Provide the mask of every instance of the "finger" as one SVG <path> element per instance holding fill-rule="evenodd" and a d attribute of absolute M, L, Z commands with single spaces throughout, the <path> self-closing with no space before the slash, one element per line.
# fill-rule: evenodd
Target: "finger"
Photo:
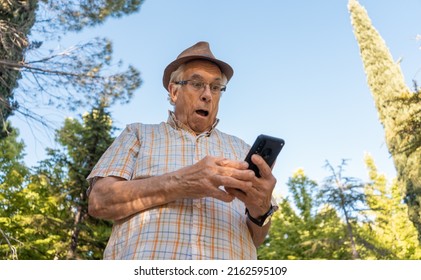
<path fill-rule="evenodd" d="M 272 170 L 271 168 L 264 160 L 260 155 L 254 154 L 252 157 L 252 162 L 258 167 L 261 177 L 267 177 L 271 175 L 272 174 Z"/>
<path fill-rule="evenodd" d="M 216 192 L 211 196 L 214 197 L 214 198 L 228 203 L 232 201 L 235 197 L 234 195 L 230 193 L 218 188 Z"/>
<path fill-rule="evenodd" d="M 259 196 L 258 189 L 254 187 L 252 182 L 250 181 L 244 182 L 246 181 L 237 181 L 237 183 L 230 184 L 226 184 L 224 185 L 226 190 L 230 189 L 229 193 L 233 194 L 235 193 L 230 191 L 232 190 L 236 191 L 234 196 L 240 195 L 236 192 L 240 192 L 241 195 L 248 197 L 252 199 L 257 198 L 255 197 Z"/>
<path fill-rule="evenodd" d="M 245 170 L 229 167 L 219 167 L 217 170 L 217 174 L 219 179 L 224 180 L 223 182 L 219 182 L 220 185 L 232 184 L 234 182 L 236 181 L 230 180 L 230 178 L 239 181 L 237 180 L 244 181 L 248 181 L 252 182 L 255 176 L 254 172 L 251 170 L 245 169 Z M 225 181 L 228 180 L 228 182 Z"/>
<path fill-rule="evenodd" d="M 235 188 L 241 190 L 246 193 L 248 193 L 253 186 L 253 184 L 251 180 L 246 180 L 238 179 L 233 176 L 219 176 L 219 183 L 217 184 L 230 188 Z M 249 175 L 245 177 L 249 178 L 252 178 L 249 173 Z"/>
<path fill-rule="evenodd" d="M 236 188 L 225 187 L 225 190 L 230 194 L 244 202 L 247 198 L 247 194 L 241 190 Z"/>
<path fill-rule="evenodd" d="M 248 168 L 248 163 L 244 161 L 239 161 L 231 160 L 224 158 L 223 158 L 219 160 L 216 160 L 216 164 L 223 167 L 229 167 L 237 169 L 244 170 Z"/>

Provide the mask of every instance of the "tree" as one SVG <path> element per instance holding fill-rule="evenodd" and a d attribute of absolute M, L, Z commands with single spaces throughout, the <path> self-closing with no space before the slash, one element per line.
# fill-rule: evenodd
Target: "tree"
<path fill-rule="evenodd" d="M 87 177 L 101 156 L 114 140 L 111 135 L 113 130 L 111 118 L 103 103 L 99 103 L 90 113 L 83 114 L 82 124 L 78 120 L 67 118 L 64 125 L 57 133 L 57 141 L 64 147 L 64 151 L 51 150 L 50 154 L 54 160 L 67 174 L 61 184 L 62 192 L 65 193 L 65 199 L 69 207 L 67 211 L 71 213 L 66 221 L 66 228 L 69 233 L 69 243 L 66 259 L 97 259 L 102 257 L 102 252 L 110 235 L 111 225 L 109 222 L 93 219 L 88 214 L 88 202 L 87 195 L 88 187 Z"/>
<path fill-rule="evenodd" d="M 323 203 L 330 205 L 338 211 L 344 219 L 346 227 L 347 238 L 349 239 L 350 248 L 352 252 L 352 259 L 359 259 L 360 257 L 357 247 L 354 228 L 357 227 L 357 223 L 358 219 L 357 214 L 365 204 L 365 196 L 362 191 L 364 186 L 360 180 L 352 177 L 343 177 L 343 171 L 347 161 L 343 160 L 336 170 L 328 161 L 325 166 L 330 170 L 332 175 L 327 177 L 324 181 L 319 193 L 319 197 Z"/>
<path fill-rule="evenodd" d="M 108 99 L 111 105 L 115 101 L 128 102 L 134 92 L 141 84 L 139 71 L 130 65 L 125 71 L 119 72 L 115 71 L 123 66 L 120 61 L 116 66 L 112 59 L 112 43 L 105 39 L 97 38 L 89 42 L 59 51 L 48 50 L 48 44 L 49 40 L 60 40 L 62 35 L 69 31 L 77 32 L 85 28 L 101 24 L 109 17 L 119 17 L 138 11 L 143 0 L 123 0 L 115 1 L 93 0 L 72 1 L 60 0 L 29 0 L 23 1 L 13 0 L 1 1 L 0 26 L 2 37 L 0 48 L 0 72 L 3 73 L 0 82 L 0 121 L 3 125 L 3 138 L 9 130 L 4 125 L 8 117 L 15 112 L 19 113 L 29 119 L 48 127 L 49 120 L 45 117 L 37 114 L 34 109 L 42 105 L 64 109 L 74 110 L 84 106 L 89 108 L 94 105 L 97 95 Z M 17 81 L 20 76 L 19 86 L 17 89 Z"/>
<path fill-rule="evenodd" d="M 28 169 L 21 163 L 23 145 L 10 136 L 0 140 L 0 152 L 4 150 L 0 162 L 0 174 L 4 182 L 0 186 L 0 255 L 12 259 L 100 259 L 109 237 L 112 223 L 92 218 L 87 214 L 87 194 L 88 184 L 86 178 L 99 158 L 114 139 L 111 135 L 113 130 L 110 116 L 105 107 L 101 103 L 89 112 L 83 115 L 82 122 L 71 118 L 66 119 L 64 126 L 57 133 L 57 141 L 62 145 L 63 149 L 57 150 L 48 149 L 48 158 L 40 163 L 30 174 Z"/>
<path fill-rule="evenodd" d="M 11 133 L 11 127 L 7 120 L 19 106 L 13 95 L 13 91 L 17 86 L 17 81 L 21 76 L 18 68 L 9 66 L 4 62 L 14 62 L 17 64 L 23 60 L 23 56 L 29 45 L 27 37 L 35 21 L 35 11 L 37 7 L 37 0 L 22 1 L 12 0 L 7 1 L 1 0 L 0 3 L 0 88 L 0 139 L 6 137 L 8 133 Z"/>
<path fill-rule="evenodd" d="M 371 183 L 367 184 L 365 188 L 365 192 L 367 197 L 367 203 L 370 209 L 366 213 L 370 218 L 369 222 L 365 225 L 369 234 L 373 236 L 372 240 L 377 240 L 376 246 L 382 250 L 377 250 L 376 259 L 421 259 L 421 248 L 417 238 L 417 232 L 414 226 L 409 219 L 407 209 L 407 205 L 401 202 L 404 196 L 404 189 L 395 181 L 390 185 L 388 185 L 386 177 L 378 172 L 372 157 L 366 154 L 365 160 L 369 173 Z"/>
<path fill-rule="evenodd" d="M 384 41 L 378 32 L 373 26 L 366 10 L 355 0 L 349 0 L 348 7 L 354 32 L 358 43 L 369 87 L 377 109 L 380 121 L 384 128 L 386 141 L 389 151 L 392 155 L 398 176 L 398 184 L 405 186 L 405 200 L 407 204 L 410 218 L 417 229 L 421 241 L 421 95 L 418 91 L 414 93 L 406 86 L 399 64 L 395 63 Z"/>
<path fill-rule="evenodd" d="M 49 158 L 41 162 L 30 175 L 26 167 L 20 173 L 19 166 L 23 147 L 15 150 L 14 158 L 8 164 L 15 163 L 14 169 L 1 169 L 7 178 L 0 188 L 0 201 L 7 201 L 0 208 L 0 253 L 7 258 L 42 259 L 100 259 L 111 229 L 109 222 L 92 219 L 87 214 L 86 177 L 99 157 L 112 142 L 110 117 L 105 108 L 117 102 L 128 102 L 141 83 L 139 71 L 131 66 L 122 71 L 123 62 L 113 62 L 111 42 L 103 38 L 96 38 L 86 43 L 58 51 L 49 49 L 49 42 L 59 41 L 66 32 L 76 32 L 102 23 L 109 18 L 124 16 L 138 11 L 143 0 L 119 0 L 115 1 L 93 0 L 70 1 L 62 0 L 53 1 L 49 0 L 0 0 L 0 140 L 4 143 L 16 143 L 16 135 L 7 120 L 13 113 L 18 113 L 38 124 L 48 127 L 48 119 L 33 110 L 41 105 L 67 110 L 80 110 L 84 107 L 93 108 L 91 112 L 83 117 L 83 123 L 68 118 L 63 128 L 57 131 L 57 141 L 63 146 L 63 150 L 48 150 Z"/>
<path fill-rule="evenodd" d="M 25 180 L 24 187 L 13 192 L 14 201 L 13 206 L 14 211 L 8 218 L 10 222 L 10 227 L 13 232 L 17 243 L 16 248 L 17 255 L 19 259 L 42 260 L 61 259 L 65 252 L 67 237 L 67 233 L 65 225 L 66 217 L 69 215 L 67 206 L 62 194 L 58 190 L 57 186 L 59 186 L 64 174 L 57 169 L 55 174 L 42 174 L 40 173 L 31 175 L 29 179 Z"/>
<path fill-rule="evenodd" d="M 340 260 L 357 258 L 364 259 L 420 259 L 421 247 L 417 239 L 416 231 L 406 212 L 407 206 L 402 200 L 404 194 L 403 189 L 395 182 L 389 187 L 386 178 L 378 173 L 372 158 L 366 155 L 366 162 L 370 177 L 370 183 L 362 183 L 359 179 L 343 176 L 345 160 L 335 169 L 329 163 L 325 164 L 333 174 L 325 178 L 321 186 L 307 177 L 302 169 L 295 172 L 287 183 L 290 196 L 282 199 L 279 205 L 280 207 L 272 219 L 272 224 L 265 243 L 258 248 L 258 259 L 336 259 Z"/>
<path fill-rule="evenodd" d="M 24 145 L 22 141 L 17 141 L 18 134 L 18 130 L 13 129 L 8 137 L 1 139 L 0 137 L 0 256 L 4 256 L 4 258 L 17 259 L 18 257 L 18 248 L 21 243 L 19 236 L 16 232 L 17 225 L 15 222 L 14 217 L 19 216 L 21 212 L 21 207 L 26 207 L 24 197 L 16 194 L 21 192 L 24 188 L 24 182 L 29 173 L 28 168 L 22 163 Z"/>
<path fill-rule="evenodd" d="M 139 11 L 141 5 L 143 4 L 144 0 L 115 0 L 111 1 L 107 0 L 86 0 L 72 1 L 58 0 L 54 1 L 48 0 L 39 0 L 43 6 L 43 12 L 48 14 L 42 14 L 43 23 L 48 25 L 49 27 L 63 32 L 72 31 L 80 31 L 87 27 L 92 27 L 101 24 L 109 18 L 119 18 Z"/>
<path fill-rule="evenodd" d="M 272 220 L 272 224 L 265 244 L 259 248 L 258 255 L 260 259 L 350 259 L 351 255 L 344 245 L 346 238 L 343 222 L 332 207 L 326 205 L 320 209 L 318 206 L 319 202 L 317 200 L 318 184 L 306 176 L 301 169 L 294 173 L 287 183 L 289 192 L 292 196 L 292 200 L 290 203 L 289 198 L 282 199 L 279 211 L 277 211 Z"/>

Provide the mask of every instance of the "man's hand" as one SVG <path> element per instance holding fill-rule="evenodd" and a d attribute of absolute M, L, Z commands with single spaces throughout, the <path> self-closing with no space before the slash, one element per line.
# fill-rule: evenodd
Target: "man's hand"
<path fill-rule="evenodd" d="M 247 169 L 248 166 L 246 162 L 229 160 L 224 158 L 207 156 L 195 164 L 163 175 L 136 179 L 127 181 L 121 178 L 111 176 L 98 179 L 92 188 L 89 198 L 89 213 L 94 217 L 111 220 L 119 220 L 141 211 L 180 199 L 187 198 L 195 198 L 212 197 L 226 202 L 230 202 L 235 198 L 234 195 L 223 190 L 220 186 L 225 186 L 229 188 L 238 187 L 244 189 L 248 189 L 252 187 L 252 180 L 254 177 L 254 172 Z"/>
<path fill-rule="evenodd" d="M 253 163 L 258 167 L 261 177 L 259 178 L 255 176 L 253 171 L 253 177 L 251 181 L 251 185 L 243 186 L 237 186 L 234 188 L 226 188 L 226 191 L 232 195 L 243 201 L 251 216 L 258 219 L 264 215 L 270 209 L 271 205 L 272 192 L 276 184 L 276 178 L 273 176 L 271 168 L 267 164 L 261 156 L 256 154 L 251 157 Z M 249 220 L 247 220 L 247 224 L 254 243 L 257 249 L 264 241 L 269 229 L 270 223 L 267 224 L 263 227 L 259 227 Z"/>
<path fill-rule="evenodd" d="M 220 187 L 223 186 L 227 189 L 235 188 L 246 189 L 252 188 L 252 182 L 254 177 L 254 172 L 247 169 L 248 167 L 247 163 L 243 161 L 234 161 L 219 157 L 207 156 L 195 164 L 181 169 L 174 172 L 171 177 L 176 181 L 184 198 L 195 198 L 212 197 L 227 202 L 231 202 L 234 198 L 235 193 L 226 192 Z"/>
<path fill-rule="evenodd" d="M 252 158 L 253 163 L 259 168 L 260 173 L 261 177 L 259 178 L 255 176 L 251 179 L 251 184 L 246 184 L 235 186 L 236 188 L 226 187 L 226 191 L 230 194 L 234 196 L 243 201 L 251 216 L 257 219 L 262 216 L 270 209 L 271 203 L 272 193 L 276 184 L 276 179 L 273 175 L 271 169 L 263 159 L 262 157 L 256 154 Z"/>

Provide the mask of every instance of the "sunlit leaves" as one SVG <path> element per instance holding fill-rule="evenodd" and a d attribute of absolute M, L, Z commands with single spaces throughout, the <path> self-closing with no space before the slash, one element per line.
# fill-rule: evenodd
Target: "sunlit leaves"
<path fill-rule="evenodd" d="M 288 181 L 289 193 L 293 195 L 281 200 L 279 211 L 274 215 L 269 233 L 265 243 L 258 248 L 259 259 L 325 259 L 336 260 L 353 259 L 357 257 L 361 259 L 421 259 L 421 247 L 416 237 L 416 232 L 407 215 L 406 206 L 402 200 L 403 195 L 401 187 L 395 183 L 389 185 L 385 177 L 378 174 L 372 158 L 366 157 L 367 167 L 370 174 L 370 182 L 362 184 L 359 180 L 345 176 L 343 165 L 334 168 L 330 165 L 331 176 L 326 177 L 321 185 L 310 179 L 305 175 L 303 170 L 296 171 Z"/>

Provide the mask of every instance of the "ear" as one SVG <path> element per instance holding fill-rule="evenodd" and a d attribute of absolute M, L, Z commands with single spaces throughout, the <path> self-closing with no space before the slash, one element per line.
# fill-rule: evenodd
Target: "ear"
<path fill-rule="evenodd" d="M 168 86 L 169 97 L 170 97 L 171 102 L 175 104 L 176 101 L 178 96 L 178 91 L 179 87 L 173 83 L 170 83 Z"/>

